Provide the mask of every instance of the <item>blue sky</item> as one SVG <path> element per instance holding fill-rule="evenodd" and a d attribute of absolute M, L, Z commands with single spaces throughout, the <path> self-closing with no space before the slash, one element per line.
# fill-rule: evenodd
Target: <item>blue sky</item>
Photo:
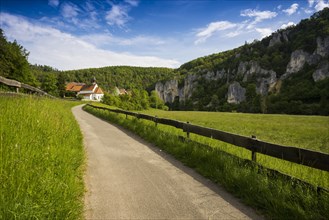
<path fill-rule="evenodd" d="M 281 28 L 296 24 L 302 19 L 310 17 L 313 13 L 329 6 L 329 0 L 256 0 L 157 0 L 123 0 L 119 1 L 107 0 L 24 0 L 1 0 L 0 25 L 9 41 L 16 40 L 30 52 L 29 61 L 33 64 L 49 65 L 60 70 L 76 69 L 117 65 L 178 67 L 182 64 L 195 58 L 235 48 L 245 43 L 264 37 Z"/>

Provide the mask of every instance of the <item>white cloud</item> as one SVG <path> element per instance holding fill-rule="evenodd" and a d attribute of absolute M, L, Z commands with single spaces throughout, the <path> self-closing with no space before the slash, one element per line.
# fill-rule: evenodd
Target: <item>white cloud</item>
<path fill-rule="evenodd" d="M 15 39 L 27 49 L 30 53 L 29 59 L 30 63 L 34 63 L 51 66 L 61 70 L 77 69 L 86 68 L 106 66 L 117 65 L 146 66 L 178 67 L 179 64 L 176 60 L 164 59 L 153 56 L 138 56 L 128 53 L 119 53 L 99 48 L 92 44 L 87 42 L 83 39 L 47 26 L 44 26 L 33 24 L 24 18 L 6 13 L 0 13 L 1 18 L 0 24 L 9 40 Z"/>
<path fill-rule="evenodd" d="M 198 38 L 195 42 L 195 44 L 197 44 L 203 42 L 210 37 L 216 32 L 236 27 L 236 24 L 232 23 L 228 21 L 219 21 L 217 22 L 211 22 L 207 27 L 200 30 L 196 35 L 197 39 Z"/>
<path fill-rule="evenodd" d="M 65 18 L 73 18 L 78 16 L 79 12 L 80 11 L 78 7 L 72 3 L 65 3 L 62 5 L 61 12 L 62 16 Z"/>
<path fill-rule="evenodd" d="M 255 25 L 258 23 L 263 21 L 264 20 L 271 19 L 277 16 L 277 14 L 276 12 L 268 11 L 259 11 L 257 10 L 247 9 L 240 12 L 240 14 L 241 16 L 246 17 L 254 18 L 254 20 L 248 24 L 246 28 L 250 30 L 251 29 L 255 28 Z"/>
<path fill-rule="evenodd" d="M 277 9 L 281 10 L 282 6 L 283 5 L 279 5 L 278 4 Z"/>
<path fill-rule="evenodd" d="M 111 3 L 111 8 L 106 14 L 105 18 L 107 22 L 107 24 L 111 25 L 115 25 L 122 28 L 122 26 L 123 28 L 130 19 L 131 21 L 131 17 L 128 14 L 129 11 L 134 7 L 138 6 L 139 2 L 140 1 L 134 0 L 126 0 L 120 4 L 114 5 L 116 4 Z"/>
<path fill-rule="evenodd" d="M 286 24 L 281 25 L 280 29 L 284 29 L 291 26 L 295 25 L 295 23 L 293 22 L 289 22 Z"/>
<path fill-rule="evenodd" d="M 297 3 L 295 3 L 291 5 L 290 8 L 284 10 L 282 11 L 288 14 L 288 15 L 292 15 L 292 14 L 296 13 L 297 10 L 299 6 Z"/>
<path fill-rule="evenodd" d="M 277 14 L 276 12 L 268 11 L 261 11 L 249 9 L 248 9 L 241 11 L 240 15 L 246 17 L 256 18 L 254 19 L 255 23 L 258 23 L 264 20 L 273 18 L 277 16 Z"/>
<path fill-rule="evenodd" d="M 314 7 L 316 11 L 319 11 L 327 7 L 329 7 L 329 0 L 327 1 L 321 0 L 317 0 L 316 3 L 315 7 Z"/>
<path fill-rule="evenodd" d="M 57 7 L 59 4 L 59 0 L 49 0 L 48 2 L 48 6 L 49 5 L 53 7 Z"/>
<path fill-rule="evenodd" d="M 113 5 L 110 11 L 107 12 L 106 17 L 107 23 L 110 25 L 116 25 L 120 27 L 123 27 L 130 19 L 130 17 L 128 15 L 128 11 L 127 7 L 118 5 Z"/>
<path fill-rule="evenodd" d="M 273 31 L 269 28 L 256 28 L 256 31 L 260 33 L 261 34 L 261 38 L 271 35 Z"/>

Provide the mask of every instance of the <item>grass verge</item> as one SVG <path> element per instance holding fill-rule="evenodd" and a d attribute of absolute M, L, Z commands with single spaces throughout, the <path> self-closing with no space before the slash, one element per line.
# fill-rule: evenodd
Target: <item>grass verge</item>
<path fill-rule="evenodd" d="M 258 168 L 255 164 L 246 161 L 238 157 L 225 153 L 218 148 L 208 147 L 200 147 L 200 145 L 194 142 L 182 142 L 179 137 L 179 131 L 177 134 L 165 132 L 159 126 L 155 127 L 154 123 L 129 117 L 127 117 L 104 110 L 99 110 L 85 105 L 85 110 L 97 116 L 120 125 L 130 130 L 174 156 L 188 166 L 192 167 L 204 176 L 223 186 L 230 192 L 240 198 L 247 204 L 259 210 L 269 218 L 282 219 L 329 219 L 329 194 L 323 191 L 319 193 L 311 186 L 296 182 L 287 180 L 278 176 L 268 175 L 267 171 Z"/>
<path fill-rule="evenodd" d="M 1 183 L 0 194 L 0 219 L 82 219 L 84 186 L 83 179 L 83 172 L 84 156 L 82 136 L 78 125 L 71 111 L 72 107 L 78 103 L 67 102 L 60 100 L 52 100 L 39 97 L 0 97 L 0 179 Z"/>

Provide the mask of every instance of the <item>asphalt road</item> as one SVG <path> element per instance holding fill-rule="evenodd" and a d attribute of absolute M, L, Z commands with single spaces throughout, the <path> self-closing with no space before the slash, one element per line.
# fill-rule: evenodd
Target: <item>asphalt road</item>
<path fill-rule="evenodd" d="M 92 219 L 262 219 L 252 209 L 242 204 L 219 186 L 204 178 L 191 169 L 186 167 L 169 155 L 163 152 L 130 132 L 108 123 L 85 112 L 80 108 L 83 106 L 76 106 L 72 110 L 82 130 L 87 158 L 87 165 L 85 179 L 87 190 L 85 198 L 85 219 Z"/>

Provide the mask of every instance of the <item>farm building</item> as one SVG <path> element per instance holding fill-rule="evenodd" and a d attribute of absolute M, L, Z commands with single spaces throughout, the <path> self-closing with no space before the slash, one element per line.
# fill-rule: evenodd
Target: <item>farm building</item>
<path fill-rule="evenodd" d="M 78 97 L 80 95 L 82 95 L 84 100 L 89 100 L 100 101 L 104 94 L 102 90 L 97 84 L 98 83 L 93 83 L 93 84 L 89 86 L 85 86 L 77 93 Z"/>
<path fill-rule="evenodd" d="M 85 100 L 100 101 L 104 94 L 102 90 L 98 85 L 96 82 L 96 80 L 94 79 L 92 84 L 90 85 L 86 85 L 85 83 L 81 83 L 71 82 L 66 85 L 66 91 L 74 94 L 77 96 L 81 95 L 83 98 L 81 99 Z"/>

